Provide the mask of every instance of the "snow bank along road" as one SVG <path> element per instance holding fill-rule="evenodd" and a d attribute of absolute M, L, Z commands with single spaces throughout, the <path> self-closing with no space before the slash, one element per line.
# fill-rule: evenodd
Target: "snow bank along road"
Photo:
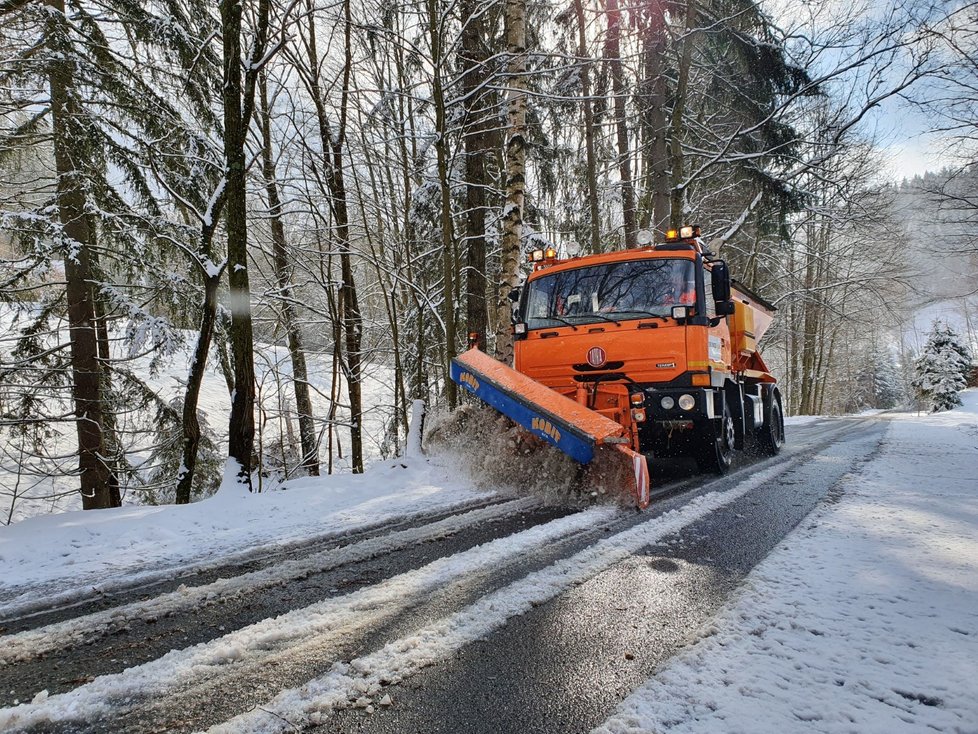
<path fill-rule="evenodd" d="M 790 445 L 779 457 L 745 467 L 724 478 L 686 480 L 690 489 L 661 501 L 644 514 L 605 505 L 581 511 L 542 506 L 531 499 L 501 500 L 391 528 L 378 527 L 335 543 L 293 548 L 292 556 L 248 565 L 221 579 L 211 573 L 150 596 L 144 590 L 0 622 L 0 731 L 262 731 L 283 731 L 320 726 L 326 731 L 579 732 L 597 725 L 660 664 L 685 645 L 752 568 L 853 469 L 877 449 L 886 425 L 880 418 L 819 421 L 790 431 Z"/>

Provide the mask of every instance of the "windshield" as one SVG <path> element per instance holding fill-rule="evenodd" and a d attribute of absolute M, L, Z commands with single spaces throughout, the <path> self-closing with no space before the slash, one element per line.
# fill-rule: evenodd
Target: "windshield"
<path fill-rule="evenodd" d="M 544 276 L 530 282 L 526 305 L 526 321 L 529 329 L 655 316 L 669 316 L 673 305 L 695 305 L 695 273 L 693 261 L 688 259 L 645 259 L 567 270 Z"/>

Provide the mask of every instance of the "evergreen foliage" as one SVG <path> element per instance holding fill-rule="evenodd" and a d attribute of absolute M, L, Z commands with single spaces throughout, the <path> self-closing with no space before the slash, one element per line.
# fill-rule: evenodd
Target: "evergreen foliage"
<path fill-rule="evenodd" d="M 955 331 L 945 322 L 935 320 L 923 351 L 915 363 L 915 374 L 912 383 L 921 402 L 933 412 L 948 410 L 962 403 L 958 393 L 966 387 L 971 368 L 971 354 Z"/>
<path fill-rule="evenodd" d="M 905 392 L 899 368 L 891 352 L 887 349 L 879 348 L 874 353 L 874 389 L 875 407 L 883 409 L 890 409 L 898 406 L 905 396 Z"/>
<path fill-rule="evenodd" d="M 0 360 L 0 404 L 19 405 L 0 432 L 16 433 L 23 420 L 37 431 L 67 432 L 57 424 L 71 423 L 78 391 L 72 380 L 72 352 L 58 340 L 71 306 L 63 286 L 76 262 L 85 262 L 85 299 L 93 305 L 99 344 L 97 360 L 102 462 L 108 466 L 117 504 L 120 491 L 145 489 L 154 471 L 141 461 L 145 450 L 157 455 L 166 445 L 153 445 L 151 436 L 173 423 L 156 415 L 153 407 L 166 403 L 145 380 L 178 348 L 195 300 L 193 279 L 181 264 L 182 252 L 197 235 L 186 223 L 181 206 L 207 187 L 200 184 L 214 173 L 213 139 L 221 135 L 211 102 L 219 83 L 219 65 L 209 47 L 214 22 L 207 5 L 199 2 L 109 0 L 98 3 L 67 0 L 63 3 L 26 3 L 0 17 L 0 32 L 13 48 L 0 75 L 0 164 L 13 168 L 18 157 L 40 162 L 38 177 L 24 184 L 17 207 L 0 208 L 0 224 L 9 234 L 9 256 L 0 261 L 0 299 L 14 304 L 20 319 L 20 332 L 5 336 L 18 360 Z M 55 475 L 75 472 L 63 462 L 51 459 L 41 445 L 31 445 L 33 472 Z M 69 188 L 84 214 L 85 228 L 73 234 L 64 221 L 73 217 L 64 194 Z M 36 390 L 42 384 L 45 410 L 28 409 L 22 397 Z M 151 354 L 148 376 L 133 369 L 133 358 Z M 63 157 L 56 167 L 51 162 L 60 143 Z M 213 484 L 220 475 L 214 471 L 207 480 Z M 74 350 L 77 331 L 70 331 Z"/>
<path fill-rule="evenodd" d="M 850 408 L 856 410 L 867 407 L 881 409 L 890 409 L 898 406 L 905 397 L 905 392 L 899 368 L 891 350 L 882 346 L 877 346 L 868 356 L 866 365 L 860 372 L 856 380 L 856 391 Z"/>

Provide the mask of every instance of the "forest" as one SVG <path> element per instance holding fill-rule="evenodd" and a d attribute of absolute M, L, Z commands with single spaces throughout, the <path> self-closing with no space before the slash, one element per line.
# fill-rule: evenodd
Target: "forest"
<path fill-rule="evenodd" d="M 215 492 L 227 464 L 255 492 L 294 476 L 363 471 L 369 460 L 403 454 L 414 400 L 451 411 L 461 399 L 447 375 L 451 359 L 472 343 L 506 361 L 512 354 L 510 291 L 524 278 L 527 252 L 545 245 L 568 257 L 635 246 L 643 229 L 659 240 L 667 228 L 695 222 L 738 279 L 777 306 L 779 315 L 763 345 L 793 416 L 892 406 L 906 397 L 914 354 L 933 317 L 948 318 L 974 345 L 978 327 L 978 4 L 954 1 L 837 3 L 826 0 L 564 0 L 555 4 L 523 0 L 221 0 L 0 0 L 0 522 L 65 507 L 103 508 L 128 503 L 186 503 Z M 899 179 L 890 167 L 894 138 L 932 140 L 942 157 L 929 173 Z"/>

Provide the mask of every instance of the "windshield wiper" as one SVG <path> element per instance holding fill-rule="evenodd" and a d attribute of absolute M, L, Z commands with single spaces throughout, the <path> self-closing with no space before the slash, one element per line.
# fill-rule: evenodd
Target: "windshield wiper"
<path fill-rule="evenodd" d="M 555 320 L 560 322 L 569 326 L 574 330 L 578 330 L 578 326 L 567 320 L 559 316 L 554 315 L 550 315 L 545 318 L 551 320 Z"/>
<path fill-rule="evenodd" d="M 594 317 L 604 321 L 613 323 L 617 325 L 617 326 L 621 326 L 621 322 L 617 320 L 602 314 L 592 312 L 587 314 L 582 314 L 582 316 L 590 317 Z"/>
<path fill-rule="evenodd" d="M 618 312 L 616 313 L 623 314 L 637 314 L 648 317 L 657 318 L 664 320 L 668 319 L 667 315 L 660 314 L 645 310 L 633 309 L 628 309 L 623 311 Z"/>

